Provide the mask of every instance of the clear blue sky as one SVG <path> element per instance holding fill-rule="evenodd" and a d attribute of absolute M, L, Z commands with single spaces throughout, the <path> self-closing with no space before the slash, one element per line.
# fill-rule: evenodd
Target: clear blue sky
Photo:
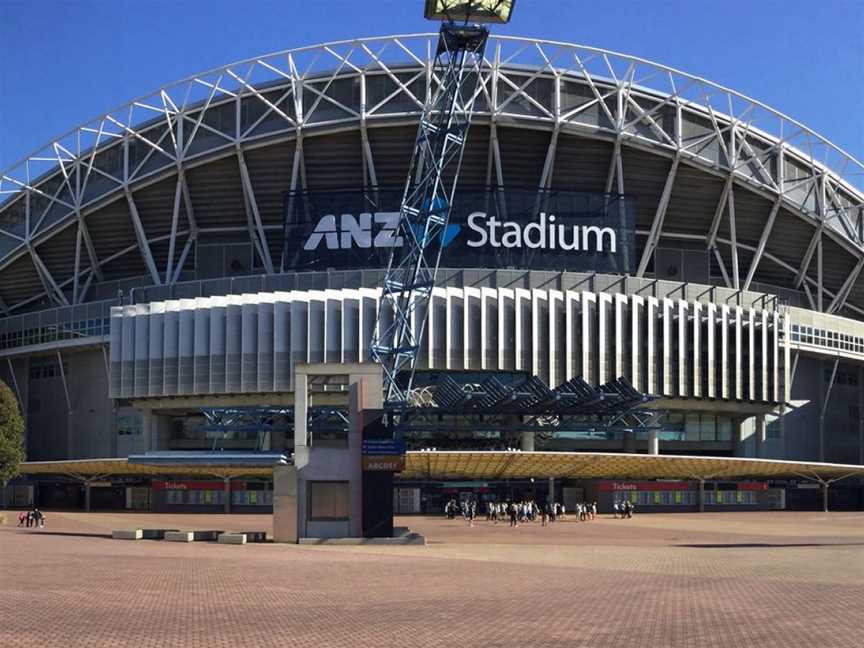
<path fill-rule="evenodd" d="M 259 54 L 326 41 L 365 36 L 430 31 L 432 26 L 422 19 L 422 0 L 283 0 L 279 2 L 256 0 L 0 0 L 0 169 L 4 169 L 59 134 L 122 103 L 184 76 Z M 860 159 L 864 159 L 864 0 L 725 0 L 671 0 L 602 2 L 577 0 L 518 0 L 514 22 L 497 32 L 567 41 L 612 49 L 654 60 L 715 81 L 758 99 L 808 125 Z"/>

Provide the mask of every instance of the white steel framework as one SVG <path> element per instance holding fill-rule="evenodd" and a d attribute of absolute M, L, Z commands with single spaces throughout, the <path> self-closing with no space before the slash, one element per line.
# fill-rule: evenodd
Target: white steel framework
<path fill-rule="evenodd" d="M 433 68 L 437 33 L 342 41 L 278 52 L 207 71 L 158 89 L 63 134 L 0 175 L 0 271 L 21 259 L 29 259 L 43 292 L 1 305 L 2 312 L 13 312 L 44 297 L 57 304 L 85 302 L 91 285 L 102 281 L 105 265 L 125 255 L 137 254 L 153 284 L 176 282 L 201 230 L 195 219 L 195 201 L 184 175 L 188 169 L 233 155 L 243 181 L 247 232 L 267 272 L 272 270 L 267 227 L 263 225 L 244 155 L 251 150 L 279 140 L 295 142 L 289 189 L 305 189 L 307 181 L 304 141 L 312 134 L 360 129 L 365 183 L 376 186 L 376 164 L 367 134 L 372 127 L 416 121 L 440 82 Z M 536 39 L 491 36 L 476 96 L 475 121 L 490 124 L 488 179 L 493 183 L 506 184 L 497 130 L 503 125 L 551 132 L 539 186 L 549 186 L 561 135 L 570 134 L 615 142 L 606 186 L 627 189 L 627 171 L 621 163 L 622 148 L 645 150 L 670 159 L 669 173 L 650 230 L 638 232 L 647 239 L 639 264 L 640 274 L 647 271 L 658 240 L 702 240 L 715 256 L 727 286 L 745 288 L 769 261 L 793 274 L 815 309 L 864 311 L 852 301 L 864 244 L 864 164 L 790 117 L 729 89 L 663 65 L 601 49 Z M 669 197 L 685 164 L 726 180 L 711 228 L 704 235 L 674 231 L 665 226 Z M 136 192 L 169 176 L 178 178 L 170 232 L 149 235 L 136 207 Z M 135 236 L 126 247 L 100 257 L 87 221 L 89 215 L 122 200 Z M 797 267 L 769 252 L 765 245 L 777 231 L 778 210 L 790 212 L 811 228 L 813 236 Z M 750 243 L 741 240 L 737 196 L 747 193 L 769 199 L 771 206 L 760 225 L 761 237 Z M 73 270 L 61 277 L 47 267 L 39 248 L 71 230 Z M 836 285 L 823 282 L 823 245 L 830 240 L 851 256 L 852 274 Z M 152 246 L 166 244 L 170 250 L 165 267 L 157 267 Z"/>

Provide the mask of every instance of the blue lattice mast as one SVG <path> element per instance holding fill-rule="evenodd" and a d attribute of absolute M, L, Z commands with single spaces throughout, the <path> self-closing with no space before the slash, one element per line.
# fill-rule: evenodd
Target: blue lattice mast
<path fill-rule="evenodd" d="M 400 211 L 397 244 L 393 247 L 383 285 L 382 298 L 370 351 L 373 358 L 382 365 L 384 375 L 385 401 L 390 406 L 406 404 L 413 381 L 417 358 L 424 333 L 430 297 L 433 290 L 466 141 L 488 36 L 488 28 L 470 22 L 508 22 L 512 11 L 513 0 L 426 0 L 426 18 L 445 20 L 441 28 L 433 67 L 432 83 L 439 85 L 421 118 Z"/>
<path fill-rule="evenodd" d="M 440 85 L 421 119 L 402 202 L 397 235 L 402 244 L 393 248 L 384 281 L 383 290 L 371 353 L 384 369 L 385 401 L 392 405 L 406 402 L 412 382 L 417 358 L 425 327 L 427 307 L 435 281 L 442 249 L 442 236 L 446 230 L 466 140 L 488 33 L 484 26 L 460 26 L 446 22 L 441 29 L 432 80 Z"/>

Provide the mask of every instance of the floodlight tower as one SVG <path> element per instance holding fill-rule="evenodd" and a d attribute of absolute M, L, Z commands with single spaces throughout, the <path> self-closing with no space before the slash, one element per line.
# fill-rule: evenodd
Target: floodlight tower
<path fill-rule="evenodd" d="M 383 292 L 370 351 L 373 358 L 382 365 L 384 376 L 385 403 L 391 406 L 405 405 L 412 385 L 419 349 L 423 338 L 429 303 L 443 247 L 442 237 L 447 227 L 469 127 L 489 31 L 482 23 L 506 23 L 510 20 L 515 0 L 425 0 L 425 18 L 442 21 L 433 69 L 432 83 L 438 85 L 421 118 L 401 205 L 397 236 L 403 245 L 393 247 L 383 285 Z"/>

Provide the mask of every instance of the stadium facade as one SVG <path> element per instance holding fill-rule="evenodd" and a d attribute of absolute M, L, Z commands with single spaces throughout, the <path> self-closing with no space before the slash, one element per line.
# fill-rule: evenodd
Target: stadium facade
<path fill-rule="evenodd" d="M 525 38 L 491 37 L 439 276 L 430 307 L 419 376 L 451 372 L 469 380 L 493 373 L 513 381 L 536 374 L 553 387 L 578 375 L 595 386 L 623 376 L 637 389 L 659 397 L 651 406 L 662 412 L 661 453 L 864 463 L 864 164 L 793 119 L 734 91 L 656 63 L 595 48 Z M 169 85 L 71 130 L 2 174 L 0 181 L 0 377 L 13 387 L 26 418 L 29 461 L 121 457 L 150 450 L 209 450 L 215 446 L 202 409 L 247 406 L 291 407 L 296 363 L 367 363 L 388 249 L 400 244 L 392 232 L 420 115 L 436 85 L 430 64 L 437 34 L 352 40 L 281 52 L 226 66 Z M 549 449 L 646 452 L 647 440 L 618 435 L 569 435 L 559 430 L 522 443 Z M 221 438 L 219 448 L 280 450 L 285 447 L 285 431 Z M 424 445 L 439 447 L 510 443 L 470 437 L 425 439 Z M 574 225 L 573 215 L 601 215 Z M 339 401 L 324 390 L 317 402 Z"/>

